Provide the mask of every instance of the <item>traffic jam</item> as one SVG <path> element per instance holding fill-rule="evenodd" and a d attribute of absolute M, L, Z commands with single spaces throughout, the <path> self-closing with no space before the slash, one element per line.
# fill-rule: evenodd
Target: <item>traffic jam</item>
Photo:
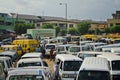
<path fill-rule="evenodd" d="M 59 37 L 52 38 L 50 37 L 44 38 L 41 40 L 32 39 L 26 38 L 17 38 L 14 40 L 10 42 L 6 41 L 6 43 L 2 43 L 0 47 L 0 80 L 120 80 L 120 43 L 116 43 L 111 41 L 106 38 L 101 38 L 101 40 L 97 41 L 84 38 L 86 37 L 84 36 L 69 36 L 69 39 L 68 36 L 61 36 Z"/>

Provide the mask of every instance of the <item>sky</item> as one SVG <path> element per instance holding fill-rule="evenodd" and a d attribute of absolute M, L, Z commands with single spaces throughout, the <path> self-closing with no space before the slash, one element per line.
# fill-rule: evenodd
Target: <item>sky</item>
<path fill-rule="evenodd" d="M 105 21 L 110 18 L 112 18 L 112 14 L 116 12 L 116 10 L 120 10 L 120 0 L 0 0 L 0 12 L 3 13 L 11 13 L 26 14 L 40 16 L 44 16 L 61 17 L 66 18 L 65 13 L 66 15 L 65 4 L 67 4 L 67 18 L 70 19 L 88 20 L 90 20 L 88 19 L 100 21 Z M 59 4 L 62 3 L 62 5 Z"/>

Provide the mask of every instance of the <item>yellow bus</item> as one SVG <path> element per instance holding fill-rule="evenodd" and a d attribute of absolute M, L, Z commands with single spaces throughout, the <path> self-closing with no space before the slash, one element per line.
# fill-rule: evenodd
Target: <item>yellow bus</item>
<path fill-rule="evenodd" d="M 23 51 L 23 53 L 34 52 L 37 47 L 38 47 L 39 43 L 37 40 L 33 39 L 21 39 L 17 40 L 14 40 L 12 43 L 12 44 L 17 45 L 21 47 Z"/>

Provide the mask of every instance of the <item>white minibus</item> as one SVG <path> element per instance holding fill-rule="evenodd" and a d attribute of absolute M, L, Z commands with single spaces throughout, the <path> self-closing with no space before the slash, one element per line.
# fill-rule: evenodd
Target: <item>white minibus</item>
<path fill-rule="evenodd" d="M 6 79 L 7 80 L 53 80 L 51 74 L 51 73 L 48 67 L 28 67 L 30 68 L 27 67 L 25 68 L 15 68 L 11 69 L 8 71 L 8 75 Z"/>
<path fill-rule="evenodd" d="M 58 54 L 57 56 L 56 54 L 55 61 L 59 61 L 60 62 L 59 66 L 60 64 L 59 71 L 59 76 L 60 80 L 74 80 L 76 77 L 78 73 L 80 67 L 82 63 L 82 59 L 81 59 L 76 56 L 68 54 Z"/>
<path fill-rule="evenodd" d="M 112 79 L 115 80 L 120 80 L 120 56 L 119 56 L 115 54 L 102 54 L 104 55 L 99 55 L 96 57 L 102 57 L 107 59 L 109 63 L 111 75 L 112 75 Z"/>
<path fill-rule="evenodd" d="M 88 57 L 86 58 L 85 58 L 79 70 L 79 74 L 77 76 L 76 80 L 111 80 L 109 67 L 108 62 L 105 58 L 92 57 Z"/>

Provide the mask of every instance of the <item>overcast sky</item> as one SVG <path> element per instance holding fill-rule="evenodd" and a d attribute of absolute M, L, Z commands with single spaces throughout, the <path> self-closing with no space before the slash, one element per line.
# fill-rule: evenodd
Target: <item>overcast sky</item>
<path fill-rule="evenodd" d="M 67 14 L 69 19 L 76 19 L 83 20 L 87 19 L 98 20 L 107 20 L 108 18 L 112 18 L 112 13 L 114 13 L 117 11 L 115 10 L 120 10 L 120 0 L 0 0 L 0 12 L 3 13 L 10 13 L 27 14 L 41 16 L 49 16 L 60 17 L 64 17 L 65 19 L 65 5 L 60 5 L 60 3 L 67 3 L 67 8 L 68 10 L 67 9 L 68 14 Z"/>

